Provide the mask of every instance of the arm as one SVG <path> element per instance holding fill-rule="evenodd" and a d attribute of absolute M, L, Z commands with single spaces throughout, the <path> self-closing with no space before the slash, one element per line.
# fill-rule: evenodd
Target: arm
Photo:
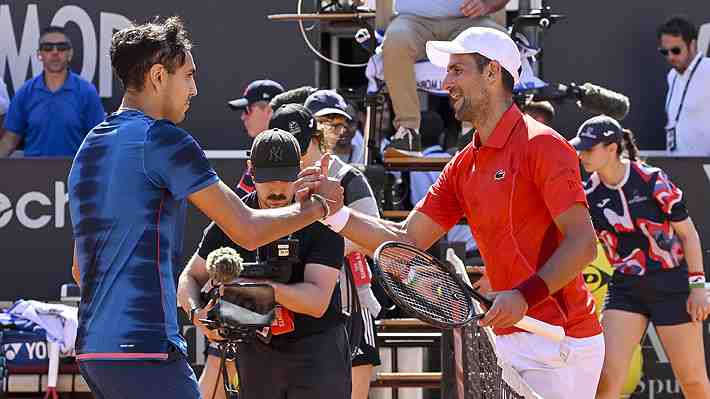
<path fill-rule="evenodd" d="M 338 233 L 356 244 L 371 256 L 379 245 L 387 241 L 395 241 L 407 243 L 421 249 L 426 250 L 443 236 L 446 232 L 443 228 L 423 212 L 413 210 L 403 222 L 397 223 L 380 219 L 354 211 L 352 211 L 349 219 L 343 230 Z"/>
<path fill-rule="evenodd" d="M 74 280 L 79 287 L 81 287 L 81 280 L 80 271 L 78 263 L 78 257 L 77 253 L 78 251 L 76 243 L 74 243 L 73 255 L 72 268 L 72 276 Z"/>
<path fill-rule="evenodd" d="M 339 273 L 338 269 L 318 264 L 310 263 L 305 265 L 304 276 L 304 281 L 300 283 L 290 284 L 270 283 L 274 288 L 276 302 L 296 313 L 305 314 L 317 318 L 321 318 L 328 308 L 338 277 Z"/>
<path fill-rule="evenodd" d="M 577 203 L 554 219 L 555 223 L 562 233 L 564 237 L 560 245 L 543 267 L 539 270 L 538 274 L 545 282 L 551 294 L 561 289 L 580 274 L 588 264 L 595 260 L 597 254 L 596 235 L 587 209 L 584 205 Z"/>
<path fill-rule="evenodd" d="M 177 294 L 179 304 L 189 317 L 192 308 L 202 308 L 203 306 L 200 294 L 202 288 L 207 282 L 209 278 L 206 267 L 206 261 L 197 252 L 193 255 L 180 275 L 178 283 Z"/>
<path fill-rule="evenodd" d="M 5 130 L 0 139 L 0 157 L 6 157 L 13 153 L 19 144 L 20 140 L 20 136 L 13 132 L 9 130 Z"/>
<path fill-rule="evenodd" d="M 460 10 L 465 16 L 474 18 L 476 17 L 480 17 L 494 13 L 505 7 L 509 0 L 465 0 L 460 8 Z"/>
<path fill-rule="evenodd" d="M 310 198 L 288 207 L 262 210 L 249 209 L 227 185 L 220 181 L 216 184 L 213 184 L 188 196 L 189 200 L 208 217 L 212 220 L 237 244 L 247 249 L 252 250 L 276 240 L 313 223 L 324 216 L 324 210 L 320 203 Z M 328 182 L 331 184 L 338 184 L 339 189 L 339 183 Z"/>
<path fill-rule="evenodd" d="M 672 226 L 679 238 L 687 261 L 689 273 L 704 273 L 701 243 L 696 229 L 692 221 L 689 217 L 681 221 L 675 222 L 670 222 Z M 686 304 L 686 309 L 693 321 L 702 321 L 706 319 L 710 313 L 710 306 L 707 299 L 707 290 L 703 287 L 692 288 Z"/>
<path fill-rule="evenodd" d="M 694 224 L 692 220 L 689 217 L 684 220 L 677 222 L 671 222 L 671 224 L 681 242 L 688 265 L 688 272 L 702 273 L 704 272 L 702 251 L 700 239 Z"/>

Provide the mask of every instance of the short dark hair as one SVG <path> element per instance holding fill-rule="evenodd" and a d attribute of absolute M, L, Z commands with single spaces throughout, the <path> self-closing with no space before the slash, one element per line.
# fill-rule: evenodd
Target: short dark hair
<path fill-rule="evenodd" d="M 66 28 L 59 26 L 49 26 L 42 29 L 42 30 L 39 37 L 39 41 L 40 45 L 42 43 L 42 39 L 45 35 L 53 33 L 58 33 L 64 35 L 67 39 L 71 46 L 71 41 L 69 37 L 66 32 Z"/>
<path fill-rule="evenodd" d="M 657 35 L 659 40 L 663 34 L 675 36 L 681 36 L 686 43 L 689 44 L 698 37 L 698 29 L 690 20 L 686 15 L 675 15 L 667 20 L 658 28 Z"/>
<path fill-rule="evenodd" d="M 555 116 L 555 109 L 553 105 L 548 101 L 532 101 L 523 108 L 523 112 L 530 114 L 537 114 L 542 116 L 547 122 L 552 122 Z"/>
<path fill-rule="evenodd" d="M 174 73 L 176 69 L 184 65 L 188 51 L 192 49 L 192 43 L 189 33 L 185 28 L 181 18 L 174 16 L 161 21 L 157 16 L 153 21 L 140 25 L 134 25 L 116 32 L 113 36 L 110 51 L 111 63 L 124 88 L 133 88 L 142 89 L 145 82 L 145 75 L 154 64 L 162 64 L 170 73 Z"/>
<path fill-rule="evenodd" d="M 503 86 L 509 93 L 513 92 L 514 85 L 514 81 L 512 76 L 505 68 L 501 67 L 502 79 Z M 489 64 L 492 60 L 480 54 L 476 53 L 471 53 L 474 59 L 478 68 L 478 71 L 482 73 L 485 66 Z"/>

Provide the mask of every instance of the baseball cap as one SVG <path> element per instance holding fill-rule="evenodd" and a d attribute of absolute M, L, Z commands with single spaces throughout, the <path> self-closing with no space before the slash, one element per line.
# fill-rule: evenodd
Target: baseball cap
<path fill-rule="evenodd" d="M 505 33 L 496 29 L 480 27 L 472 27 L 463 31 L 452 41 L 427 41 L 426 46 L 426 54 L 431 63 L 440 67 L 448 67 L 450 54 L 465 54 L 476 53 L 500 63 L 503 68 L 510 73 L 514 80 L 514 84 L 519 82 L 519 70 L 521 66 L 521 55 L 515 42 Z"/>
<path fill-rule="evenodd" d="M 283 105 L 276 110 L 272 116 L 269 123 L 269 128 L 274 129 L 280 129 L 288 132 L 295 136 L 299 144 L 302 156 L 306 153 L 312 136 L 316 129 L 316 121 L 312 113 L 302 105 L 293 103 Z"/>
<path fill-rule="evenodd" d="M 603 142 L 607 143 L 618 142 L 623 136 L 623 131 L 621 126 L 617 120 L 606 115 L 598 115 L 587 120 L 580 126 L 576 137 L 570 140 L 570 144 L 580 151 L 589 149 L 599 143 Z"/>
<path fill-rule="evenodd" d="M 344 116 L 349 120 L 353 118 L 347 113 L 347 104 L 342 96 L 333 90 L 318 90 L 310 95 L 305 101 L 304 106 L 312 112 L 315 117 L 332 114 L 336 114 Z"/>
<path fill-rule="evenodd" d="M 256 183 L 263 183 L 273 181 L 287 181 L 292 182 L 296 180 L 300 170 L 300 147 L 295 137 L 291 134 L 280 129 L 269 129 L 259 134 L 255 139 L 251 148 L 250 157 L 252 168 L 252 174 Z"/>
<path fill-rule="evenodd" d="M 263 101 L 270 102 L 271 99 L 277 95 L 284 92 L 283 87 L 278 83 L 272 80 L 257 80 L 250 83 L 245 90 L 242 97 L 234 100 L 228 101 L 229 106 L 237 110 L 245 109 L 247 106 L 259 101 Z"/>

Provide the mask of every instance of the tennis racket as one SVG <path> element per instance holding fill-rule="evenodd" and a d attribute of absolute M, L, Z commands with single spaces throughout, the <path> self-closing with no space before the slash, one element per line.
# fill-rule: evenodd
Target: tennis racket
<path fill-rule="evenodd" d="M 450 263 L 441 261 L 433 256 L 410 245 L 398 242 L 385 242 L 377 248 L 374 254 L 374 273 L 386 293 L 397 305 L 417 318 L 442 329 L 450 329 L 464 326 L 473 321 L 483 318 L 484 314 L 478 310 L 473 301 L 474 299 L 487 309 L 491 307 L 493 302 L 465 283 L 457 273 L 456 267 Z M 515 327 L 558 341 L 564 339 L 564 329 L 526 316 Z"/>

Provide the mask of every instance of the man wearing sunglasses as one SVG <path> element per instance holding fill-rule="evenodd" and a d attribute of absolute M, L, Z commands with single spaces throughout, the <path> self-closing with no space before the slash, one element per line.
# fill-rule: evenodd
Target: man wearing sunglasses
<path fill-rule="evenodd" d="M 658 51 L 672 68 L 667 75 L 667 82 L 668 86 L 665 103 L 665 109 L 667 117 L 666 131 L 667 149 L 681 155 L 710 156 L 710 80 L 710 61 L 697 48 L 698 28 L 684 16 L 674 16 L 661 25 L 658 30 L 659 46 Z"/>
<path fill-rule="evenodd" d="M 272 80 L 265 79 L 252 81 L 246 88 L 242 97 L 227 102 L 231 109 L 241 111 L 241 119 L 249 137 L 253 139 L 262 132 L 268 129 L 270 119 L 274 111 L 269 102 L 278 95 L 284 92 L 282 85 Z M 255 184 L 249 167 L 243 174 L 236 189 L 236 193 L 241 197 L 247 195 L 255 190 Z"/>
<path fill-rule="evenodd" d="M 43 73 L 29 80 L 17 91 L 10 105 L 4 124 L 6 131 L 0 140 L 0 157 L 5 157 L 15 151 L 22 140 L 24 140 L 24 155 L 35 157 L 48 156 L 73 157 L 88 132 L 104 119 L 105 113 L 96 89 L 92 84 L 68 69 L 73 56 L 72 44 L 62 27 L 50 26 L 42 31 L 37 55 L 43 65 Z"/>

